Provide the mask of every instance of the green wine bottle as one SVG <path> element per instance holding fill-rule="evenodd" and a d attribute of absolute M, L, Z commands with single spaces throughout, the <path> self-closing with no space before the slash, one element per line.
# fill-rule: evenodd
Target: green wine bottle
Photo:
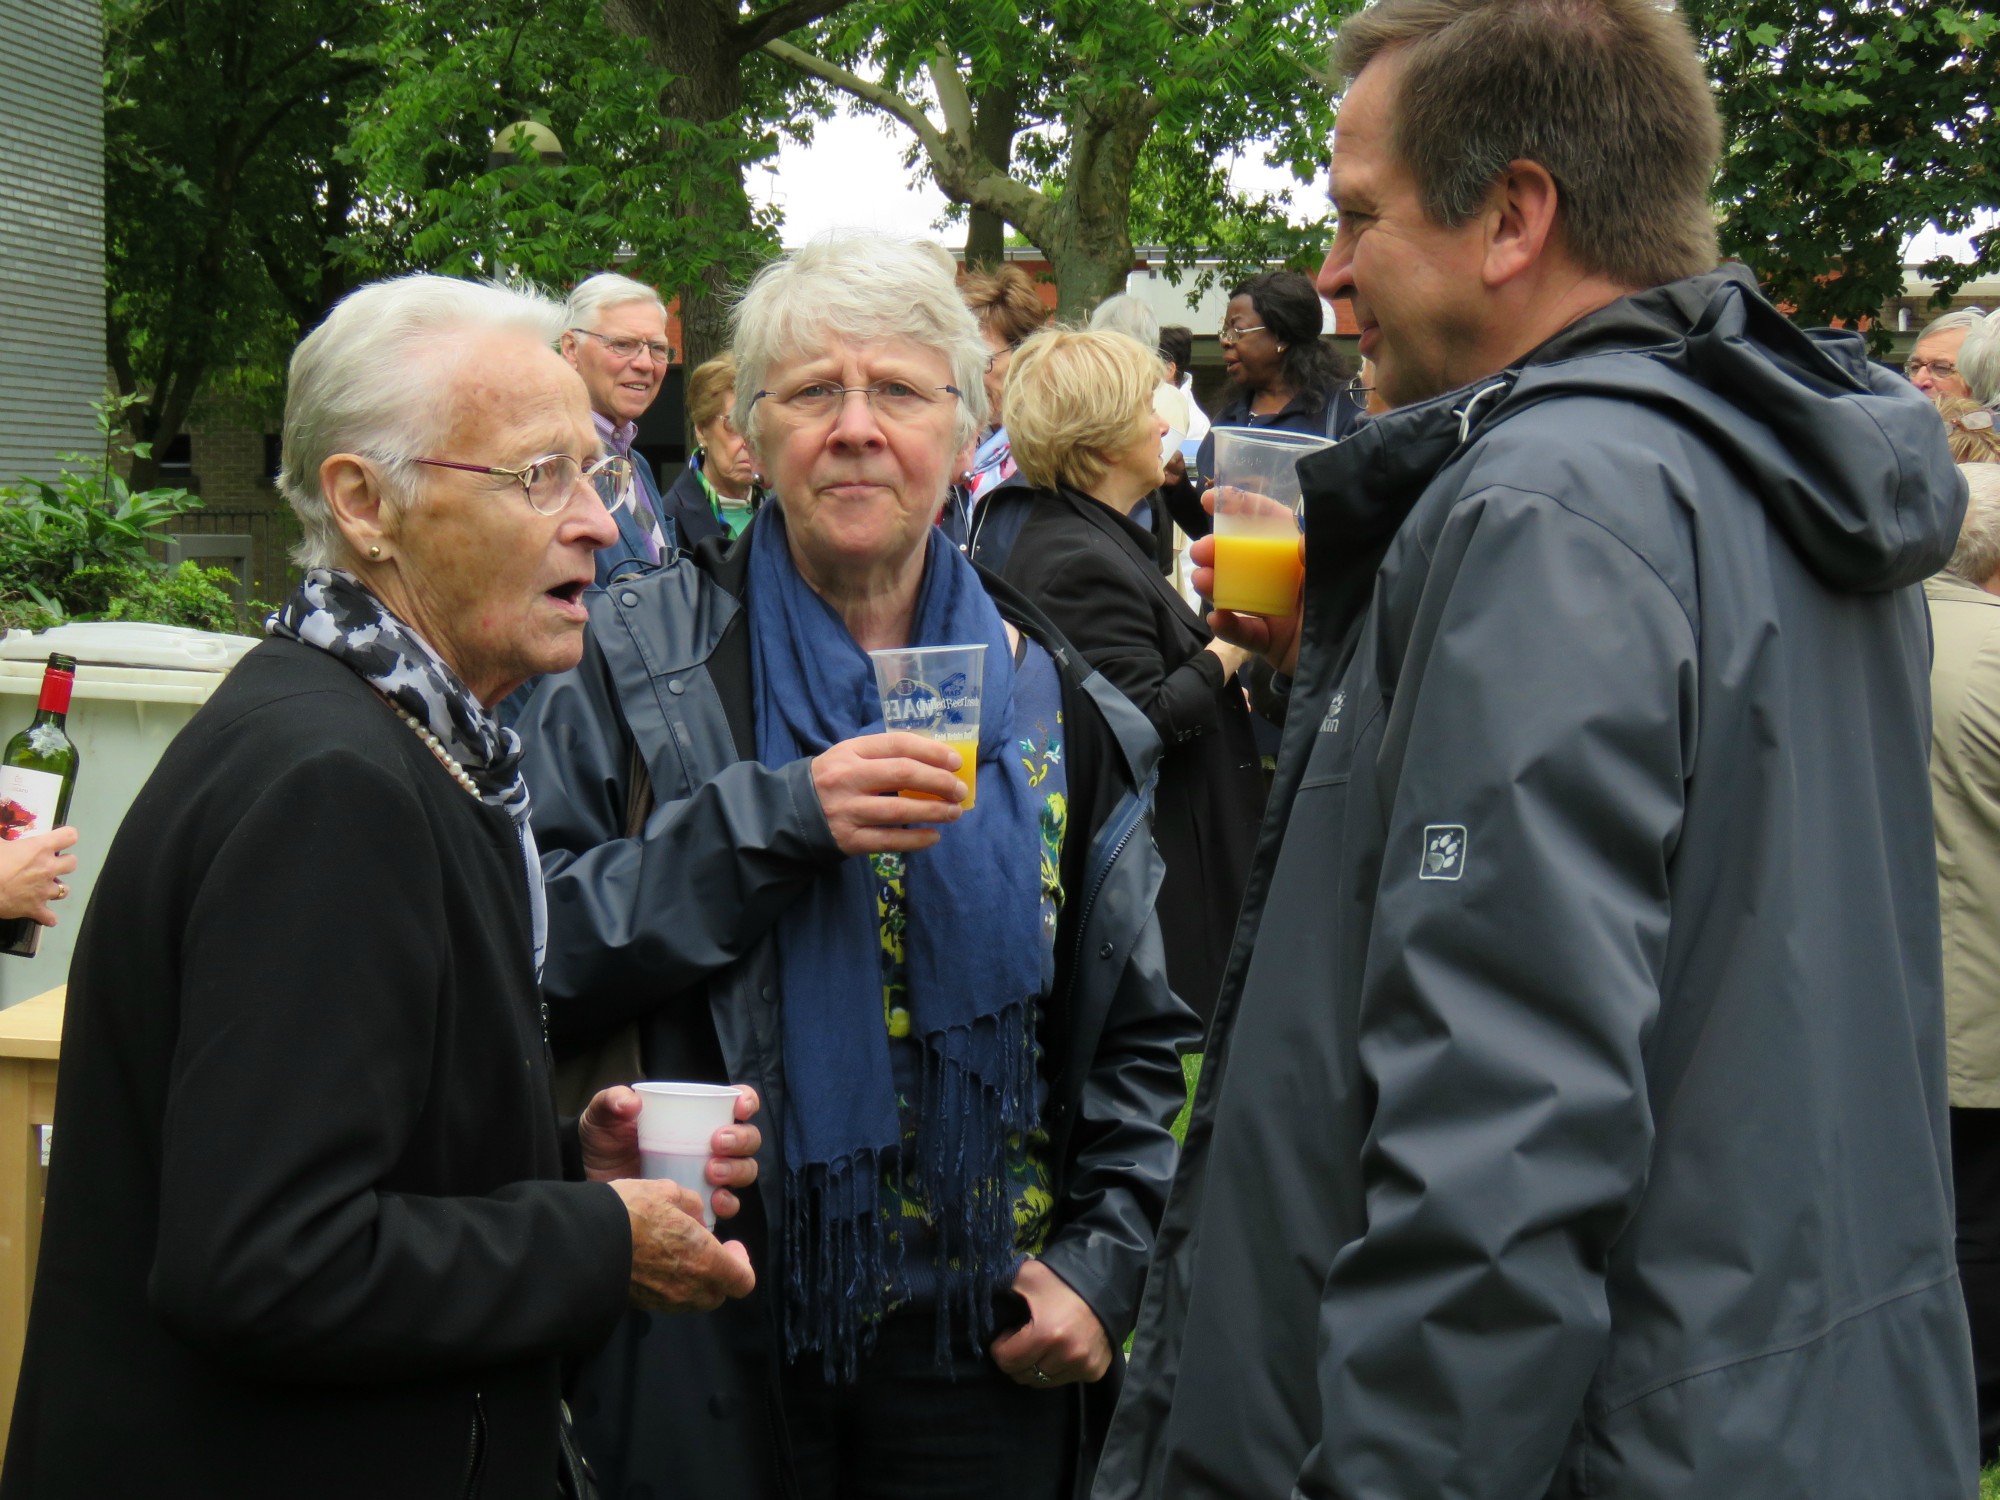
<path fill-rule="evenodd" d="M 76 664 L 71 657 L 53 653 L 48 659 L 35 718 L 0 751 L 0 838 L 11 840 L 40 835 L 64 824 L 80 764 L 80 754 L 65 730 Z M 42 928 L 31 916 L 0 921 L 0 954 L 34 957 Z"/>

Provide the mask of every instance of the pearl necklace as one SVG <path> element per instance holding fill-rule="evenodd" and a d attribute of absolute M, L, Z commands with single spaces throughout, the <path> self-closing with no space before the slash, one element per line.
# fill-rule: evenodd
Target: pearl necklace
<path fill-rule="evenodd" d="M 461 787 L 476 799 L 483 799 L 480 790 L 460 762 L 449 753 L 432 731 L 401 706 L 392 702 L 388 704 L 398 718 L 408 726 Z"/>

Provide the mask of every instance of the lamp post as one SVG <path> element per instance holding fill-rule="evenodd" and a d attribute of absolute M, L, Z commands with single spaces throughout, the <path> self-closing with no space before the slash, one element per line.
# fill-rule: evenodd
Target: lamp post
<path fill-rule="evenodd" d="M 566 153 L 560 140 L 549 127 L 533 120 L 520 120 L 499 127 L 493 133 L 487 164 L 489 172 L 496 173 L 521 168 L 530 162 L 551 167 L 566 162 Z M 496 183 L 496 242 L 490 257 L 489 274 L 496 280 L 500 279 L 501 268 L 500 227 L 502 219 L 501 206 L 504 195 Z"/>

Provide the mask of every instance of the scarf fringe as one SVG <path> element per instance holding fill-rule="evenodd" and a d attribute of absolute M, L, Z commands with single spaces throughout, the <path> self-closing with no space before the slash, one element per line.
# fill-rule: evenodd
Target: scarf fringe
<path fill-rule="evenodd" d="M 933 1266 L 937 1289 L 937 1353 L 941 1365 L 956 1333 L 979 1355 L 993 1327 L 995 1295 L 1008 1284 L 1019 1262 L 1007 1162 L 1009 1147 L 1035 1128 L 1036 1051 L 1032 1006 L 1019 1001 L 985 1021 L 924 1037 L 915 1150 L 915 1185 L 933 1214 Z M 869 1149 L 830 1164 L 810 1164 L 787 1171 L 785 1332 L 788 1357 L 819 1351 L 826 1380 L 852 1382 L 901 1283 L 901 1252 L 892 1244 L 881 1205 L 883 1171 L 901 1171 L 901 1152 Z"/>

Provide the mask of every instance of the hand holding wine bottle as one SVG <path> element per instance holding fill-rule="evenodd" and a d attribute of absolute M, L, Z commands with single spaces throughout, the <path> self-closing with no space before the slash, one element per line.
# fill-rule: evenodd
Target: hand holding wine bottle
<path fill-rule="evenodd" d="M 46 892 L 31 911 L 0 907 L 0 953 L 28 957 L 35 956 L 42 926 L 55 924 L 48 902 L 68 894 L 60 878 L 75 868 L 75 858 L 64 852 L 75 840 L 74 830 L 63 827 L 81 760 L 65 729 L 75 671 L 74 659 L 57 654 L 49 657 L 35 718 L 0 751 L 0 838 L 6 846 L 33 847 L 18 869 L 30 888 Z M 0 878 L 15 870 L 15 850 L 9 847 Z"/>
<path fill-rule="evenodd" d="M 62 878 L 77 869 L 77 858 L 67 851 L 77 842 L 78 832 L 72 827 L 60 827 L 43 834 L 10 841 L 0 840 L 0 919 L 27 919 L 43 926 L 54 926 L 57 920 L 50 903 L 64 899 L 70 893 Z"/>

